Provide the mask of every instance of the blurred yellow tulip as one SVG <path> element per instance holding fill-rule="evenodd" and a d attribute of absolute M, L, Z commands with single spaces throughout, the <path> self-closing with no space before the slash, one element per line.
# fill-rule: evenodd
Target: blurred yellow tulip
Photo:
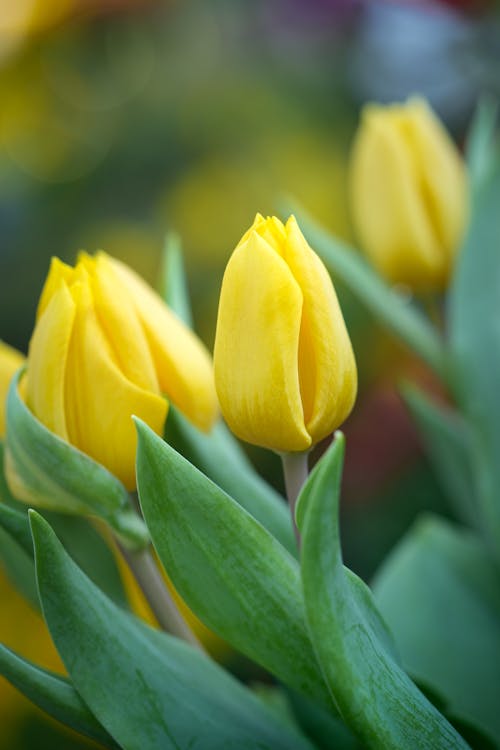
<path fill-rule="evenodd" d="M 15 349 L 9 346 L 0 340 L 0 439 L 2 439 L 5 433 L 5 403 L 8 389 L 11 378 L 23 363 L 25 359 L 23 355 Z"/>
<path fill-rule="evenodd" d="M 158 433 L 162 432 L 170 400 L 199 428 L 208 430 L 217 416 L 217 403 L 210 357 L 201 342 L 172 312 L 146 283 L 123 263 L 100 252 L 94 258 L 81 253 L 75 269 L 54 258 L 39 303 L 36 324 L 29 348 L 26 393 L 28 406 L 46 427 L 105 466 L 130 489 L 135 488 L 136 435 L 131 415 L 137 415 Z"/>
<path fill-rule="evenodd" d="M 425 101 L 419 98 L 412 98 L 406 104 L 386 106 L 368 105 L 363 111 L 361 124 L 354 142 L 350 168 L 350 189 L 352 214 L 356 231 L 363 249 L 380 272 L 391 282 L 404 284 L 417 291 L 435 291 L 444 288 L 450 275 L 455 254 L 461 241 L 468 215 L 468 202 L 466 172 L 460 153 L 440 122 Z"/>
<path fill-rule="evenodd" d="M 214 358 L 216 387 L 224 417 L 235 434 L 246 441 L 281 452 L 305 450 L 331 433 L 346 419 L 354 403 L 357 385 L 357 371 L 350 341 L 331 280 L 321 261 L 308 245 L 293 216 L 284 225 L 275 217 L 265 219 L 258 214 L 253 225 L 240 241 L 228 263 L 224 276 L 219 306 Z"/>

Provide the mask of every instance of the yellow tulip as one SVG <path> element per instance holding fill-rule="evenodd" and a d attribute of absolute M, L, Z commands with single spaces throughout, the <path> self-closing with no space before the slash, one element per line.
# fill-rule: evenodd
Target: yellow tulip
<path fill-rule="evenodd" d="M 9 346 L 0 340 L 0 439 L 2 439 L 5 433 L 5 404 L 8 388 L 13 375 L 20 368 L 24 361 L 24 356 L 15 349 Z"/>
<path fill-rule="evenodd" d="M 39 303 L 36 324 L 29 348 L 26 391 L 27 404 L 37 418 L 49 429 L 106 467 L 130 489 L 135 487 L 136 434 L 131 416 L 136 414 L 158 433 L 162 432 L 170 400 L 197 426 L 208 431 L 216 417 L 217 405 L 210 357 L 201 343 L 168 308 L 146 283 L 124 264 L 102 253 L 93 258 L 81 253 L 75 269 L 54 258 Z"/>
<path fill-rule="evenodd" d="M 412 97 L 406 104 L 386 106 L 368 105 L 363 111 L 361 124 L 354 142 L 350 168 L 351 207 L 355 228 L 363 249 L 380 272 L 391 282 L 404 284 L 417 291 L 435 291 L 443 288 L 448 281 L 456 252 L 461 242 L 468 214 L 467 180 L 464 164 L 458 150 L 433 112 L 424 100 Z"/>
<path fill-rule="evenodd" d="M 293 216 L 284 225 L 275 217 L 265 219 L 258 214 L 253 225 L 239 243 L 229 261 L 224 275 L 219 306 L 214 358 L 216 387 L 223 415 L 234 433 L 245 441 L 281 452 L 303 451 L 334 431 L 350 413 L 356 396 L 357 374 L 351 344 L 331 280 L 321 261 L 308 245 Z"/>

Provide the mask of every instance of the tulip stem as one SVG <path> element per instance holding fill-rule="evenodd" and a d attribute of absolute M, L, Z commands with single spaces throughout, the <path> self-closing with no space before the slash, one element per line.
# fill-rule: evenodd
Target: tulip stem
<path fill-rule="evenodd" d="M 159 624 L 163 630 L 186 641 L 200 650 L 205 650 L 190 628 L 179 611 L 167 586 L 155 562 L 150 549 L 133 552 L 120 544 L 120 549 L 127 563 Z"/>
<path fill-rule="evenodd" d="M 292 520 L 293 526 L 298 548 L 300 549 L 301 543 L 301 537 L 296 523 L 295 514 L 296 503 L 301 490 L 308 476 L 309 471 L 308 464 L 308 452 L 289 452 L 281 454 L 286 492 Z"/>

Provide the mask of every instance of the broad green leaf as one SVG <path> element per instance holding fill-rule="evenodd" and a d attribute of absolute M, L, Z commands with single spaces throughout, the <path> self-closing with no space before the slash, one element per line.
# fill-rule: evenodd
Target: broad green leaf
<path fill-rule="evenodd" d="M 18 591 L 35 610 L 39 611 L 39 603 L 34 572 L 34 568 L 32 556 L 21 546 L 17 542 L 1 525 L 0 528 L 0 564 L 13 587 Z"/>
<path fill-rule="evenodd" d="M 129 495 L 120 481 L 101 465 L 51 432 L 36 419 L 19 395 L 18 386 L 22 371 L 12 379 L 7 398 L 6 472 L 14 495 L 19 499 L 33 506 L 70 514 L 100 516 L 130 546 L 140 548 L 149 542 L 144 526 L 131 507 Z"/>
<path fill-rule="evenodd" d="M 487 535 L 492 551 L 498 558 L 500 547 L 500 497 L 498 490 L 500 483 L 500 402 L 499 393 L 500 371 L 500 320 L 499 316 L 500 264 L 499 240 L 500 234 L 500 159 L 490 177 L 482 182 L 475 197 L 470 225 L 458 262 L 449 296 L 448 322 L 454 381 L 455 396 L 471 428 L 474 469 L 477 480 L 477 508 L 483 531 Z"/>
<path fill-rule="evenodd" d="M 253 694 L 207 657 L 180 640 L 154 630 L 119 609 L 96 588 L 69 557 L 47 523 L 35 511 L 30 512 L 36 559 L 37 577 L 43 610 L 49 629 L 74 685 L 91 711 L 124 750 L 188 750 L 195 747 L 205 750 L 253 750 L 310 750 L 310 744 L 298 734 L 275 718 Z"/>
<path fill-rule="evenodd" d="M 447 369 L 443 345 L 435 330 L 419 310 L 393 287 L 389 286 L 365 261 L 358 252 L 330 234 L 315 221 L 311 217 L 303 208 L 293 206 L 294 213 L 309 244 L 321 258 L 330 272 L 347 286 L 382 324 L 425 361 L 441 378 L 446 379 Z"/>
<path fill-rule="evenodd" d="M 447 712 L 465 722 L 469 722 L 488 734 L 500 745 L 500 715 L 498 702 L 500 681 L 500 591 L 497 572 L 478 538 L 468 531 L 460 529 L 437 517 L 427 516 L 418 521 L 384 563 L 374 582 L 375 597 L 394 634 L 406 668 L 416 680 L 436 691 L 446 702 Z"/>
<path fill-rule="evenodd" d="M 62 723 L 83 734 L 98 741 L 108 748 L 117 748 L 116 744 L 106 731 L 95 718 L 69 681 L 61 676 L 41 668 L 32 663 L 0 644 L 0 674 L 38 707 Z"/>
<path fill-rule="evenodd" d="M 32 547 L 32 541 L 29 523 L 27 513 L 13 508 L 0 502 L 0 525 L 15 541 L 29 557 L 32 557 L 33 548 Z"/>
<path fill-rule="evenodd" d="M 323 468 L 316 473 L 306 501 L 301 508 L 302 524 L 302 577 L 307 619 L 317 658 L 344 720 L 371 749 L 383 750 L 462 750 L 468 746 L 447 721 L 423 695 L 397 663 L 381 638 L 373 617 L 367 617 L 366 607 L 360 605 L 349 584 L 342 562 L 338 522 L 338 501 L 344 451 L 344 437 L 337 433 L 335 441 L 322 460 Z"/>
<path fill-rule="evenodd" d="M 410 385 L 405 385 L 402 389 L 402 393 L 420 432 L 430 460 L 437 476 L 458 518 L 473 527 L 477 525 L 476 499 L 477 495 L 471 451 L 472 449 L 470 431 L 463 418 L 449 407 L 443 407 L 432 401 L 420 390 Z"/>
<path fill-rule="evenodd" d="M 479 101 L 467 139 L 466 150 L 466 157 L 471 185 L 473 190 L 478 189 L 483 181 L 487 176 L 495 160 L 495 145 L 496 125 L 498 110 L 498 104 L 494 99 L 484 98 Z"/>
<path fill-rule="evenodd" d="M 159 284 L 160 294 L 169 306 L 188 327 L 193 328 L 193 323 L 182 250 L 180 237 L 174 232 L 169 232 L 166 236 L 163 250 L 162 263 Z"/>
<path fill-rule="evenodd" d="M 124 608 L 128 608 L 128 602 L 116 561 L 112 552 L 102 537 L 87 519 L 44 511 L 43 515 L 55 529 L 64 545 L 69 551 L 72 557 L 83 570 L 111 599 Z M 12 539 L 9 545 L 4 544 L 0 546 L 0 558 L 4 563 L 14 583 L 19 583 L 21 592 L 27 594 L 27 599 L 38 606 L 35 583 L 35 573 L 33 563 L 33 546 L 27 510 L 18 503 L 16 508 L 0 504 L 0 526 Z M 11 550 L 14 543 L 20 548 L 14 558 Z M 11 569 L 14 562 L 16 566 L 14 574 Z M 21 560 L 21 552 L 25 559 Z M 21 573 L 23 577 L 19 580 Z"/>
<path fill-rule="evenodd" d="M 156 435 L 143 423 L 137 420 L 139 439 L 137 462 L 138 489 L 142 510 L 158 555 L 181 596 L 204 623 L 232 645 L 276 675 L 285 683 L 318 700 L 328 707 L 331 703 L 326 686 L 319 671 L 306 630 L 298 563 L 265 528 L 223 491 Z"/>
<path fill-rule="evenodd" d="M 288 551 L 297 557 L 297 547 L 290 516 L 287 506 L 282 497 L 259 476 L 235 439 L 222 421 L 218 422 L 208 435 L 199 431 L 177 410 L 170 406 L 165 433 L 167 442 L 233 498 L 275 536 Z"/>

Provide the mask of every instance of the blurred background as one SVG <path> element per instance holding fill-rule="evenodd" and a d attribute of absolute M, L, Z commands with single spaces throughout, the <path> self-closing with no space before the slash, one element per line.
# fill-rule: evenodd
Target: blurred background
<path fill-rule="evenodd" d="M 500 93 L 500 27 L 497 4 L 483 0 L 447 2 L 326 0 L 57 0 L 0 0 L 0 338 L 26 352 L 41 288 L 52 254 L 72 262 L 78 249 L 102 249 L 125 260 L 154 284 L 166 231 L 175 230 L 182 237 L 198 333 L 212 349 L 220 284 L 229 254 L 257 212 L 279 214 L 282 197 L 293 196 L 336 234 L 351 241 L 345 177 L 350 143 L 362 104 L 370 100 L 389 102 L 417 93 L 425 95 L 461 144 L 479 95 Z M 338 288 L 360 369 L 360 396 L 346 428 L 348 446 L 343 501 L 343 533 L 347 563 L 366 579 L 422 508 L 448 512 L 397 393 L 397 382 L 411 376 L 434 388 L 430 374 L 381 331 L 346 290 Z M 87 746 L 57 729 L 0 681 L 0 748 L 66 748 Z M 4 578 L 0 578 L 0 640 L 53 668 L 59 665 L 42 625 Z M 251 455 L 270 482 L 282 486 L 275 456 L 255 450 Z"/>

